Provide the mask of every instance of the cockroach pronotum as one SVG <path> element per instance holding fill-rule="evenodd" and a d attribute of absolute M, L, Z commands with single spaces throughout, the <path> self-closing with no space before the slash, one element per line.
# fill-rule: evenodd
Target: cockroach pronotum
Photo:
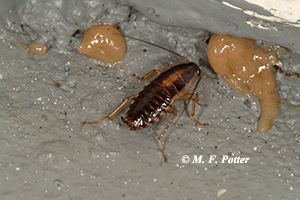
<path fill-rule="evenodd" d="M 197 104 L 201 106 L 207 106 L 207 105 L 199 103 L 199 98 L 198 94 L 195 90 L 201 78 L 201 71 L 199 66 L 195 63 L 190 61 L 186 58 L 175 52 L 155 44 L 136 38 L 129 36 L 124 36 L 126 37 L 146 43 L 157 47 L 172 53 L 180 57 L 186 63 L 179 63 L 162 72 L 156 68 L 142 77 L 138 77 L 136 74 L 132 74 L 141 81 L 149 78 L 153 75 L 155 75 L 152 81 L 141 90 L 138 94 L 129 96 L 103 120 L 92 122 L 82 122 L 82 125 L 87 124 L 98 124 L 110 119 L 116 115 L 128 102 L 130 100 L 132 100 L 125 117 L 121 117 L 122 121 L 127 124 L 129 130 L 137 131 L 149 126 L 159 121 L 167 112 L 173 114 L 162 132 L 157 139 L 159 142 L 160 149 L 164 158 L 165 162 L 167 162 L 167 158 L 164 152 L 162 142 L 161 140 L 169 126 L 170 126 L 177 114 L 177 110 L 173 105 L 176 100 L 192 100 L 192 108 L 191 115 L 197 126 L 198 125 L 202 125 L 207 126 L 208 124 L 199 122 L 195 117 L 195 105 Z M 189 89 L 195 84 L 194 90 Z"/>

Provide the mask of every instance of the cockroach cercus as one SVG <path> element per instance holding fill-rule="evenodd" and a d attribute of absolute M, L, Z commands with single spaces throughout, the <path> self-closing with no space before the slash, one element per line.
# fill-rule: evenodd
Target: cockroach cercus
<path fill-rule="evenodd" d="M 207 126 L 208 124 L 199 122 L 195 117 L 195 105 L 197 104 L 201 106 L 207 106 L 207 105 L 199 103 L 199 98 L 198 94 L 195 90 L 201 78 L 201 71 L 199 66 L 195 63 L 190 61 L 186 58 L 177 53 L 165 48 L 143 40 L 129 36 L 124 36 L 126 37 L 152 45 L 172 53 L 180 57 L 186 63 L 180 63 L 170 67 L 169 69 L 162 71 L 155 69 L 151 71 L 142 77 L 138 77 L 136 74 L 132 74 L 141 81 L 149 78 L 153 75 L 154 77 L 138 94 L 129 96 L 106 117 L 102 120 L 93 122 L 82 122 L 82 125 L 87 124 L 98 124 L 111 119 L 113 117 L 127 104 L 130 99 L 132 101 L 125 116 L 121 118 L 122 120 L 127 126 L 129 130 L 137 131 L 149 126 L 159 121 L 167 112 L 173 114 L 162 132 L 157 139 L 165 162 L 167 162 L 167 158 L 164 152 L 162 142 L 161 140 L 167 130 L 176 116 L 177 114 L 177 110 L 173 105 L 176 100 L 192 100 L 192 107 L 191 114 L 192 118 L 196 123 L 196 125 L 202 125 Z M 189 89 L 195 84 L 194 90 Z"/>

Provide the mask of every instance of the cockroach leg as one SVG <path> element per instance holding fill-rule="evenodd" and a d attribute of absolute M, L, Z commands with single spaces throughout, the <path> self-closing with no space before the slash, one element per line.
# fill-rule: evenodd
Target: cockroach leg
<path fill-rule="evenodd" d="M 168 113 L 172 113 L 173 115 L 168 122 L 166 126 L 162 132 L 157 139 L 159 141 L 160 149 L 163 155 L 165 162 L 167 162 L 167 158 L 164 152 L 162 143 L 161 139 L 164 135 L 166 131 L 169 127 L 176 116 L 177 115 L 177 111 L 176 108 L 172 107 L 170 107 L 169 110 L 167 110 Z"/>
<path fill-rule="evenodd" d="M 185 61 L 186 61 L 186 57 L 188 56 L 185 55 L 181 57 L 179 57 L 179 63 L 182 63 L 182 59 Z M 182 57 L 183 57 L 184 58 L 182 58 Z"/>
<path fill-rule="evenodd" d="M 155 69 L 153 70 L 152 70 L 146 74 L 144 76 L 140 77 L 135 74 L 131 75 L 133 76 L 137 78 L 137 79 L 141 81 L 147 79 L 155 73 L 155 75 L 153 79 L 159 76 L 161 72 L 160 71 L 159 69 Z"/>
<path fill-rule="evenodd" d="M 164 158 L 164 161 L 167 162 L 167 158 L 164 152 L 163 147 L 161 140 L 157 140 L 159 141 L 160 149 Z"/>
<path fill-rule="evenodd" d="M 126 105 L 127 102 L 128 104 L 128 101 L 133 99 L 137 97 L 137 95 L 131 95 L 124 100 L 123 101 L 120 105 L 111 112 L 107 117 L 102 120 L 97 121 L 93 122 L 82 122 L 82 125 L 87 124 L 98 124 L 111 119 L 113 117 Z"/>
<path fill-rule="evenodd" d="M 191 97 L 193 101 L 192 106 L 192 111 L 191 115 L 195 122 L 196 122 L 196 126 L 199 125 L 208 126 L 208 124 L 206 123 L 201 123 L 196 119 L 194 115 L 195 115 L 195 104 L 197 103 L 198 105 L 208 107 L 208 105 L 206 104 L 200 104 L 199 101 L 199 97 L 197 92 L 195 91 L 193 91 L 192 97 Z"/>
<path fill-rule="evenodd" d="M 285 100 L 281 98 L 279 100 L 280 103 L 283 103 L 289 106 L 296 108 L 300 108 L 300 105 L 295 105 L 286 100 Z"/>
<path fill-rule="evenodd" d="M 187 100 L 192 99 L 193 103 L 192 101 L 192 110 L 191 115 L 193 119 L 196 123 L 196 127 L 198 125 L 208 126 L 208 124 L 206 123 L 202 123 L 198 121 L 195 117 L 195 105 L 198 104 L 199 106 L 203 106 L 208 107 L 208 105 L 206 104 L 200 104 L 199 101 L 199 96 L 197 91 L 189 90 L 178 100 Z"/>

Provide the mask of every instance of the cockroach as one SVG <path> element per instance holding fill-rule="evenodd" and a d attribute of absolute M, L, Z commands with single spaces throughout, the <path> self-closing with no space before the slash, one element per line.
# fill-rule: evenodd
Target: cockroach
<path fill-rule="evenodd" d="M 176 100 L 192 100 L 192 108 L 191 115 L 197 126 L 198 125 L 202 125 L 207 126 L 208 124 L 199 122 L 195 117 L 195 105 L 197 104 L 201 106 L 208 106 L 205 104 L 200 104 L 198 94 L 195 90 L 201 78 L 201 71 L 199 66 L 195 63 L 190 61 L 183 56 L 173 51 L 150 42 L 129 36 L 123 36 L 152 45 L 172 53 L 180 57 L 186 63 L 181 63 L 171 66 L 168 70 L 162 71 L 155 69 L 151 71 L 142 77 L 132 74 L 141 81 L 150 78 L 151 76 L 155 76 L 150 83 L 143 88 L 138 94 L 129 96 L 105 118 L 99 121 L 91 122 L 82 122 L 82 125 L 87 124 L 98 124 L 111 119 L 131 100 L 132 100 L 125 117 L 121 117 L 122 121 L 127 124 L 128 130 L 137 131 L 149 126 L 157 122 L 167 113 L 173 114 L 162 132 L 157 139 L 165 162 L 167 162 L 167 158 L 164 152 L 162 142 L 161 140 L 167 130 L 176 116 L 177 114 L 177 110 L 173 105 Z M 195 84 L 194 90 L 189 89 Z"/>

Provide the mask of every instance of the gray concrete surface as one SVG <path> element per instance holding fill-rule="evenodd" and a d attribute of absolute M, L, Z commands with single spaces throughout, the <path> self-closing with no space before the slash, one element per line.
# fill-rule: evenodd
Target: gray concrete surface
<path fill-rule="evenodd" d="M 203 29 L 214 33 L 223 34 L 228 34 L 241 37 L 245 37 L 267 41 L 271 44 L 275 44 L 287 47 L 295 52 L 300 53 L 300 16 L 297 9 L 300 7 L 300 2 L 292 0 L 217 0 L 211 0 L 207 1 L 203 0 L 179 0 L 167 1 L 161 0 L 151 1 L 129 0 L 118 0 L 132 6 L 137 9 L 153 21 L 160 24 L 167 25 L 186 26 Z"/>
<path fill-rule="evenodd" d="M 162 130 L 171 116 L 167 115 L 157 124 L 138 132 L 128 131 L 119 116 L 124 116 L 125 110 L 110 121 L 102 124 L 81 126 L 82 121 L 90 121 L 102 119 L 127 96 L 139 92 L 145 83 L 138 81 L 132 74 L 143 75 L 154 68 L 165 69 L 164 63 L 171 65 L 178 62 L 178 57 L 157 48 L 126 38 L 128 51 L 124 60 L 118 68 L 106 66 L 79 53 L 76 48 L 81 38 L 80 30 L 84 30 L 94 23 L 108 23 L 117 24 L 123 33 L 150 41 L 173 50 L 196 62 L 206 59 L 206 43 L 209 33 L 194 28 L 158 25 L 130 7 L 116 4 L 112 1 L 29 1 L 1 1 L 0 39 L 1 44 L 0 53 L 1 66 L 0 71 L 1 92 L 0 101 L 0 194 L 1 200 L 21 199 L 25 200 L 58 199 L 231 199 L 300 199 L 299 148 L 300 115 L 298 110 L 283 104 L 280 105 L 280 113 L 273 128 L 265 134 L 256 133 L 257 121 L 260 113 L 259 104 L 255 98 L 251 103 L 229 87 L 205 65 L 201 65 L 203 77 L 197 90 L 200 95 L 201 103 L 207 103 L 208 107 L 197 107 L 197 120 L 209 123 L 209 127 L 196 127 L 186 112 L 168 128 L 165 139 L 165 149 L 169 162 L 164 164 L 161 153 L 154 139 Z M 276 72 L 279 95 L 295 104 L 300 104 L 300 80 L 294 77 L 288 78 Z M 45 57 L 40 57 L 20 50 L 20 42 L 39 42 L 47 45 L 49 49 Z M 300 55 L 286 50 L 280 54 L 284 69 L 299 72 Z M 221 163 L 223 155 L 232 158 L 249 158 L 248 163 Z M 182 112 L 184 107 L 182 102 L 176 102 L 175 107 Z M 203 163 L 192 163 L 195 155 L 202 158 Z M 221 196 L 217 197 L 219 191 L 226 191 Z M 209 163 L 209 159 L 215 156 L 215 160 Z M 61 87 L 55 87 L 54 83 L 59 83 Z"/>

